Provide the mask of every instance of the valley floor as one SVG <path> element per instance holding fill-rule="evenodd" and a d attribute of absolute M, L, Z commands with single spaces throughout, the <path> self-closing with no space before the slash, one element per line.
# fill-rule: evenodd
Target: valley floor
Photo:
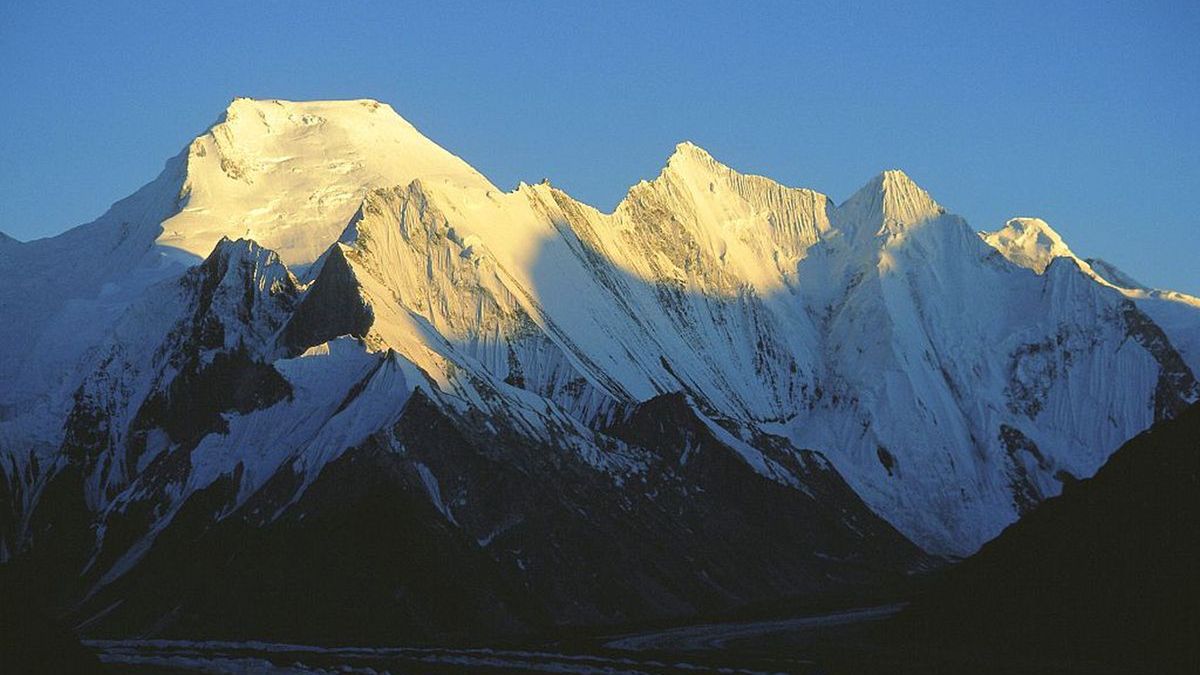
<path fill-rule="evenodd" d="M 858 626 L 890 617 L 903 607 L 900 603 L 773 620 L 714 622 L 633 633 L 581 638 L 520 648 L 364 647 L 323 647 L 255 642 L 206 642 L 151 640 L 90 641 L 85 644 L 95 650 L 113 674 L 224 672 L 289 673 L 304 674 L 327 672 L 377 673 L 514 672 L 659 674 L 680 672 L 703 673 L 823 673 L 827 671 L 805 651 L 816 641 L 836 637 L 843 639 Z"/>

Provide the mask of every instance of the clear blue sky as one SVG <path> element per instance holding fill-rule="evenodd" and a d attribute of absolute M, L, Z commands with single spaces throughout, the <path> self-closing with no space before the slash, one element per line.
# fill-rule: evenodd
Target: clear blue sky
<path fill-rule="evenodd" d="M 95 217 L 158 173 L 164 161 L 211 124 L 234 95 L 289 99 L 370 97 L 385 100 L 437 142 L 463 157 L 503 187 L 546 177 L 576 196 L 607 211 L 637 179 L 654 176 L 677 141 L 691 139 L 734 168 L 821 190 L 840 201 L 882 168 L 902 167 L 949 209 L 965 216 L 979 229 L 993 229 L 1013 215 L 1038 215 L 1052 223 L 1080 255 L 1105 257 L 1145 283 L 1200 292 L 1200 2 L 1180 2 L 880 3 L 493 3 L 430 8 L 443 3 L 174 2 L 30 3 L 1 0 L 0 22 L 0 229 L 22 239 L 50 235 Z"/>

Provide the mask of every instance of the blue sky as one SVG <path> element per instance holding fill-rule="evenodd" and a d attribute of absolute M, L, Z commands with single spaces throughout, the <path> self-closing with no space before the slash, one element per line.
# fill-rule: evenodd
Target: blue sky
<path fill-rule="evenodd" d="M 734 168 L 826 192 L 839 202 L 881 169 L 899 167 L 978 229 L 993 229 L 1013 215 L 1036 215 L 1048 220 L 1080 255 L 1105 257 L 1145 283 L 1200 292 L 1200 2 L 824 3 L 489 3 L 485 4 L 244 2 L 37 4 L 1 0 L 0 28 L 0 230 L 24 239 L 50 235 L 89 220 L 157 174 L 165 160 L 213 122 L 233 96 L 281 98 L 376 98 L 390 103 L 427 135 L 473 164 L 503 188 L 547 177 L 572 194 L 607 211 L 635 181 L 655 175 L 678 140 L 691 139 Z"/>

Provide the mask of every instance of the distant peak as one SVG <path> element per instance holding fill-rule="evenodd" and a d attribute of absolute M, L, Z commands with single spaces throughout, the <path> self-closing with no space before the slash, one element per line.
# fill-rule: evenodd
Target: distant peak
<path fill-rule="evenodd" d="M 877 227 L 876 233 L 894 232 L 943 215 L 946 211 L 926 191 L 918 185 L 901 169 L 889 169 L 876 175 L 842 204 L 838 208 L 845 220 L 861 226 Z"/>
<path fill-rule="evenodd" d="M 1021 241 L 1031 243 L 1043 248 L 1052 249 L 1063 255 L 1070 255 L 1070 250 L 1060 235 L 1044 220 L 1034 217 L 1016 217 L 1007 221 L 1004 227 L 985 236 L 1001 240 Z"/>
<path fill-rule="evenodd" d="M 1004 229 L 1009 229 L 1014 231 L 1028 234 L 1048 237 L 1061 242 L 1061 236 L 1045 221 L 1039 218 L 1033 217 L 1014 217 L 1007 221 Z"/>
<path fill-rule="evenodd" d="M 1077 258 L 1059 235 L 1048 223 L 1038 218 L 1026 217 L 1012 218 L 998 231 L 980 233 L 983 239 L 1013 263 L 1031 269 L 1041 275 L 1054 259 L 1060 257 Z"/>

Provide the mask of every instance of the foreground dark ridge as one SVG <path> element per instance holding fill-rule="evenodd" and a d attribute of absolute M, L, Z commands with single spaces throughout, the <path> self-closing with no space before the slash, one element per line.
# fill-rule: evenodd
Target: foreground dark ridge
<path fill-rule="evenodd" d="M 850 672 L 1107 672 L 1200 673 L 1200 586 L 1197 582 L 1200 554 L 1200 405 L 1193 406 L 1174 420 L 1158 424 L 1121 447 L 1093 478 L 1068 486 L 1060 497 L 1049 499 L 966 561 L 940 575 L 929 588 L 872 640 L 843 647 L 833 661 Z"/>

